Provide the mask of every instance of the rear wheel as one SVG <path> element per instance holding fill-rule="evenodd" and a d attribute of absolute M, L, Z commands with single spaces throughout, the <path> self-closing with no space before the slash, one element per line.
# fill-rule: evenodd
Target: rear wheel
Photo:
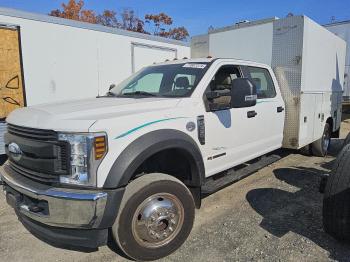
<path fill-rule="evenodd" d="M 346 145 L 340 153 L 337 158 L 330 176 L 329 177 L 326 185 L 323 203 L 323 223 L 325 231 L 334 237 L 341 240 L 350 240 L 350 172 L 349 174 L 350 166 L 350 145 Z"/>
<path fill-rule="evenodd" d="M 312 154 L 316 156 L 322 157 L 326 155 L 327 155 L 328 150 L 330 145 L 331 139 L 331 133 L 330 126 L 327 122 L 325 125 L 323 134 L 321 138 L 314 142 L 313 142 L 311 146 Z"/>
<path fill-rule="evenodd" d="M 125 194 L 123 198 L 118 216 L 112 228 L 113 236 L 115 240 L 123 252 L 128 256 L 136 260 L 155 260 L 166 256 L 178 249 L 188 237 L 193 225 L 195 210 L 194 200 L 190 191 L 182 182 L 175 178 L 164 174 L 148 174 L 134 180 L 127 186 Z"/>

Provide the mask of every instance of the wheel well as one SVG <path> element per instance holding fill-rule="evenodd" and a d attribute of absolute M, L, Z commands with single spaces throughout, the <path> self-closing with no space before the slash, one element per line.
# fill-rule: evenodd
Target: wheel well
<path fill-rule="evenodd" d="M 154 173 L 162 173 L 170 175 L 175 177 L 187 185 L 193 185 L 195 182 L 196 172 L 195 168 L 191 162 L 194 161 L 185 150 L 176 148 L 169 148 L 156 153 L 146 159 L 136 170 L 132 177 L 135 177 L 141 174 Z"/>
<path fill-rule="evenodd" d="M 196 162 L 194 158 L 189 152 L 184 149 L 178 148 L 168 148 L 160 151 L 152 155 L 140 164 L 132 176 L 131 180 L 135 179 L 135 178 L 140 176 L 145 175 L 152 173 L 162 173 L 170 175 L 177 178 L 185 184 L 191 191 L 195 201 L 197 209 L 200 207 L 200 174 Z"/>

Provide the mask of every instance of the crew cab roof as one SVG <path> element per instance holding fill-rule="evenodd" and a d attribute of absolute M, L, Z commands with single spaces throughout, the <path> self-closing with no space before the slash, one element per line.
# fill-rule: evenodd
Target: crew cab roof
<path fill-rule="evenodd" d="M 269 65 L 256 62 L 247 60 L 236 59 L 232 58 L 201 58 L 189 59 L 185 58 L 183 59 L 179 59 L 161 62 L 159 63 L 155 63 L 151 66 L 167 65 L 172 64 L 192 63 L 205 63 L 224 62 L 229 62 L 233 64 L 242 65 L 248 65 L 262 67 L 267 68 L 271 67 Z"/>

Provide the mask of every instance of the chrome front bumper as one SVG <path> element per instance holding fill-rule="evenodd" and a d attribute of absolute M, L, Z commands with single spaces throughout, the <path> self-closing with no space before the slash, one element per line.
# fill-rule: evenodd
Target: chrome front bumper
<path fill-rule="evenodd" d="M 13 206 L 17 212 L 33 220 L 46 225 L 57 227 L 90 229 L 99 228 L 104 217 L 109 193 L 101 191 L 68 189 L 64 188 L 57 188 L 35 182 L 17 173 L 6 162 L 0 169 L 0 175 L 4 184 L 4 189 L 6 193 L 9 204 Z M 32 203 L 41 205 L 47 208 L 34 208 Z"/>

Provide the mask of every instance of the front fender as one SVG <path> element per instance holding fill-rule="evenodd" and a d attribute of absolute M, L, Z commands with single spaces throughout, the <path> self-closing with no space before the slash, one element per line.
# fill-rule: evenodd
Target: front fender
<path fill-rule="evenodd" d="M 202 155 L 199 148 L 194 140 L 186 134 L 180 131 L 169 129 L 163 129 L 150 132 L 138 138 L 134 141 L 118 156 L 109 172 L 103 187 L 109 189 L 126 186 L 139 166 L 147 159 L 156 153 L 166 149 L 175 148 L 184 150 L 190 160 L 192 173 L 191 186 L 197 187 L 201 186 L 205 178 L 205 170 Z"/>

